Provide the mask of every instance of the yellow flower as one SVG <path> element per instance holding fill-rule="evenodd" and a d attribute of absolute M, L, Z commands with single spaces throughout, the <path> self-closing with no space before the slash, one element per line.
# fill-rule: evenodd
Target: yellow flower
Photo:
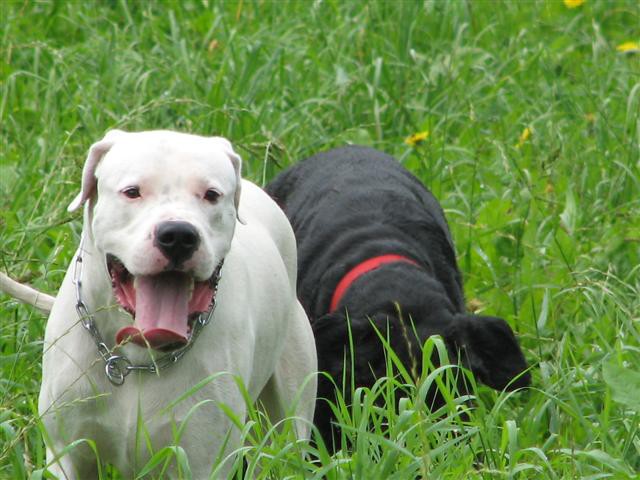
<path fill-rule="evenodd" d="M 404 140 L 404 143 L 411 146 L 415 146 L 420 143 L 427 139 L 430 133 L 427 129 L 424 131 L 415 133 L 411 135 Z"/>
<path fill-rule="evenodd" d="M 567 8 L 573 9 L 578 7 L 585 3 L 586 0 L 564 0 L 564 3 Z"/>
<path fill-rule="evenodd" d="M 637 42 L 629 41 L 621 44 L 616 47 L 616 50 L 623 53 L 640 53 L 640 44 Z"/>
<path fill-rule="evenodd" d="M 516 148 L 519 148 L 523 146 L 530 138 L 532 134 L 532 131 L 530 127 L 526 127 L 523 131 L 520 136 L 517 145 L 516 143 Z"/>
<path fill-rule="evenodd" d="M 547 182 L 547 183 L 544 190 L 547 195 L 549 195 L 553 193 L 554 191 L 554 187 L 552 183 L 551 182 Z"/>
<path fill-rule="evenodd" d="M 212 39 L 214 40 L 211 40 L 208 46 L 208 52 L 210 53 L 214 51 L 215 49 L 219 47 L 219 41 L 216 39 Z"/>
<path fill-rule="evenodd" d="M 467 301 L 467 308 L 470 312 L 475 313 L 481 311 L 485 306 L 484 302 L 476 298 L 472 298 Z"/>

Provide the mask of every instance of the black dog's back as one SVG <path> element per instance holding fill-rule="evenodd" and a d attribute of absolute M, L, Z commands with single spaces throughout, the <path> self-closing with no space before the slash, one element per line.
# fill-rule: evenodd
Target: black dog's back
<path fill-rule="evenodd" d="M 463 289 L 452 240 L 442 209 L 431 193 L 394 158 L 370 148 L 350 146 L 324 152 L 304 160 L 281 174 L 267 187 L 267 191 L 281 206 L 290 220 L 298 243 L 298 295 L 310 319 L 316 340 L 319 370 L 330 374 L 339 386 L 345 373 L 348 380 L 352 374 L 356 386 L 372 386 L 376 379 L 386 374 L 387 360 L 379 335 L 388 336 L 391 348 L 404 365 L 421 364 L 414 357 L 428 337 L 435 334 L 443 336 L 453 361 L 459 353 L 459 360 L 471 370 L 480 381 L 496 389 L 513 389 L 528 385 L 530 380 L 524 357 L 508 324 L 502 319 L 465 313 Z M 320 375 L 318 382 L 318 399 L 314 420 L 328 446 L 332 448 L 332 411 L 325 399 L 333 400 L 335 396 L 333 383 Z M 382 264 L 374 269 L 360 268 L 370 262 L 390 255 L 404 260 Z M 355 271 L 361 271 L 343 292 L 339 286 Z M 432 405 L 440 402 L 437 392 L 430 392 Z M 353 356 L 346 352 L 351 342 L 354 349 Z"/>
<path fill-rule="evenodd" d="M 442 209 L 431 193 L 393 157 L 371 148 L 356 146 L 346 146 L 318 154 L 299 163 L 281 174 L 267 187 L 267 191 L 281 206 L 290 220 L 298 241 L 298 293 L 305 308 L 313 319 L 327 313 L 333 289 L 347 270 L 365 259 L 392 251 L 412 258 L 429 268 L 443 285 L 453 304 L 459 312 L 464 310 L 462 287 L 453 245 Z"/>

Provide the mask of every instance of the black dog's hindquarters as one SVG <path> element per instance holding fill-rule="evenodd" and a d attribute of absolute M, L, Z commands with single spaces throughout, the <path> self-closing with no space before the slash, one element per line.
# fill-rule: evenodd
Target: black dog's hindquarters
<path fill-rule="evenodd" d="M 460 354 L 460 361 L 471 370 L 480 381 L 495 389 L 516 389 L 530 384 L 530 377 L 524 357 L 509 325 L 500 318 L 473 315 L 465 312 L 462 282 L 451 237 L 442 209 L 431 193 L 394 158 L 371 148 L 348 146 L 324 152 L 309 158 L 280 174 L 267 188 L 268 193 L 279 203 L 291 221 L 298 244 L 298 295 L 310 319 L 316 340 L 319 370 L 330 373 L 338 386 L 342 381 L 345 359 L 350 362 L 348 316 L 354 349 L 354 378 L 356 386 L 370 386 L 387 372 L 384 349 L 372 323 L 382 335 L 389 335 L 391 347 L 406 366 L 410 365 L 410 351 L 415 355 L 430 335 L 443 335 L 451 356 Z M 315 421 L 328 447 L 332 447 L 332 413 L 325 399 L 336 399 L 331 381 L 319 376 Z"/>

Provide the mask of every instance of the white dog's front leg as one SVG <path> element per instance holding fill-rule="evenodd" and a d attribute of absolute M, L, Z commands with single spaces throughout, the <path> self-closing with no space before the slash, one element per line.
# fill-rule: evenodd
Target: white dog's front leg
<path fill-rule="evenodd" d="M 282 353 L 276 365 L 275 371 L 260 395 L 259 400 L 264 406 L 272 423 L 276 423 L 288 414 L 296 416 L 296 434 L 298 439 L 309 439 L 314 415 L 317 386 L 317 360 L 314 337 L 307 317 L 301 305 L 296 301 L 291 313 L 292 317 L 289 323 L 289 328 Z"/>
<path fill-rule="evenodd" d="M 57 478 L 61 480 L 80 480 L 94 478 L 98 478 L 98 469 L 95 459 L 92 461 L 74 456 L 70 453 L 58 458 L 51 449 L 47 447 L 46 451 L 47 467 L 48 472 L 52 474 Z"/>

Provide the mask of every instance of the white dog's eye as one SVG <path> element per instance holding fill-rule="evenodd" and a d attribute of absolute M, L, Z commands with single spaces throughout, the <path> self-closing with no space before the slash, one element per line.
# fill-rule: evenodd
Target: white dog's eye
<path fill-rule="evenodd" d="M 204 199 L 211 203 L 216 203 L 220 197 L 221 193 L 214 189 L 211 188 L 206 191 L 204 195 Z"/>
<path fill-rule="evenodd" d="M 121 191 L 127 198 L 133 199 L 138 198 L 141 196 L 139 187 L 137 186 L 129 186 L 131 187 L 127 187 Z"/>

